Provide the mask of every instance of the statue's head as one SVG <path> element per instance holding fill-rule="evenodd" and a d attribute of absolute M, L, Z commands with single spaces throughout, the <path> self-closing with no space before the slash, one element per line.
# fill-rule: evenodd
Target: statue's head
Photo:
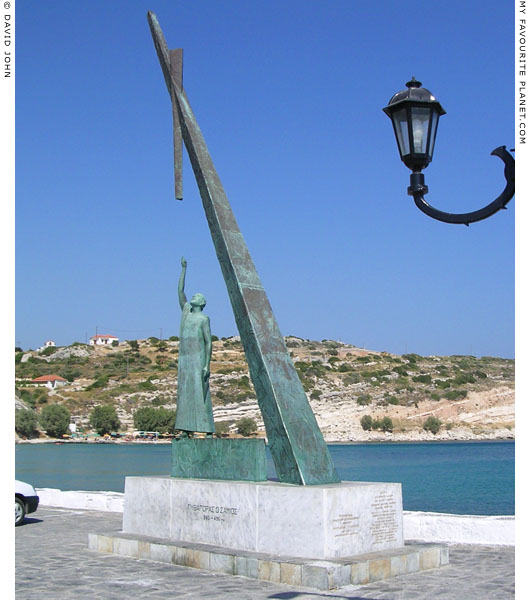
<path fill-rule="evenodd" d="M 206 300 L 204 296 L 200 293 L 197 293 L 191 298 L 190 303 L 193 306 L 200 307 L 201 309 L 202 310 L 206 304 Z"/>

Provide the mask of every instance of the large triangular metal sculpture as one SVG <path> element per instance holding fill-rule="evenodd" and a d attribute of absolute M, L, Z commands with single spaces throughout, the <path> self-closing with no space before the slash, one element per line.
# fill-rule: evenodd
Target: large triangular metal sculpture
<path fill-rule="evenodd" d="M 173 112 L 175 175 L 175 196 L 182 199 L 181 150 L 183 140 L 186 147 L 199 189 L 214 245 L 224 278 L 249 367 L 251 377 L 265 425 L 271 453 L 280 482 L 302 485 L 330 484 L 340 482 L 324 439 L 316 421 L 254 265 L 206 146 L 205 142 L 182 86 L 182 49 L 169 51 L 156 16 L 148 11 L 148 21 L 171 100 Z"/>

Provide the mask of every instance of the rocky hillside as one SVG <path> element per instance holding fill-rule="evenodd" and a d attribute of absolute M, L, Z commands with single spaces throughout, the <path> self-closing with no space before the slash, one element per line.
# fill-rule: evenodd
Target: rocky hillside
<path fill-rule="evenodd" d="M 288 336 L 286 342 L 322 432 L 328 442 L 341 441 L 514 438 L 514 361 L 495 357 L 394 355 L 384 352 L 374 352 L 328 340 L 317 342 Z M 174 409 L 177 380 L 178 339 L 161 340 L 151 339 L 123 342 L 116 346 L 96 348 L 77 343 L 67 347 L 16 353 L 16 395 L 37 412 L 46 404 L 58 403 L 66 406 L 79 427 L 89 430 L 88 418 L 91 410 L 97 405 L 110 404 L 115 406 L 124 431 L 133 431 L 133 413 L 140 407 L 148 406 Z M 214 341 L 210 384 L 216 422 L 226 422 L 233 432 L 237 420 L 243 417 L 255 418 L 260 431 L 264 429 L 241 344 L 237 337 Z M 71 382 L 56 390 L 48 390 L 27 385 L 30 379 L 47 374 L 60 375 Z M 423 428 L 428 417 L 436 418 L 434 427 L 436 434 Z"/>

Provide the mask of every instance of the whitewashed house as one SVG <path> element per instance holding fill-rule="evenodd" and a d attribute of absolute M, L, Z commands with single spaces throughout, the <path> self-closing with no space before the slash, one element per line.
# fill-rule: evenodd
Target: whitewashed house
<path fill-rule="evenodd" d="M 95 346 L 111 346 L 115 342 L 119 342 L 119 338 L 112 335 L 108 335 L 96 334 L 90 338 L 89 344 Z"/>
<path fill-rule="evenodd" d="M 32 380 L 31 379 L 31 383 L 38 386 L 44 386 L 53 389 L 66 385 L 68 382 L 67 380 L 57 375 L 52 374 L 50 375 L 44 375 Z"/>

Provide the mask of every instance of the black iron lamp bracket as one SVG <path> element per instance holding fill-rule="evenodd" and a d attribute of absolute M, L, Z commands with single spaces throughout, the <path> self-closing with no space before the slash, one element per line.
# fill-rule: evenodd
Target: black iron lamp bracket
<path fill-rule="evenodd" d="M 472 212 L 455 214 L 441 211 L 429 205 L 424 199 L 424 195 L 428 193 L 428 188 L 424 182 L 424 175 L 420 172 L 413 172 L 410 177 L 411 184 L 408 188 L 408 194 L 413 196 L 415 204 L 419 209 L 430 217 L 447 223 L 456 224 L 463 224 L 467 226 L 471 223 L 485 219 L 502 209 L 506 209 L 506 205 L 511 200 L 515 192 L 515 161 L 511 154 L 506 150 L 506 146 L 500 146 L 492 151 L 491 155 L 497 156 L 505 163 L 504 174 L 506 181 L 506 186 L 502 193 L 492 202 L 486 206 L 478 210 Z"/>

